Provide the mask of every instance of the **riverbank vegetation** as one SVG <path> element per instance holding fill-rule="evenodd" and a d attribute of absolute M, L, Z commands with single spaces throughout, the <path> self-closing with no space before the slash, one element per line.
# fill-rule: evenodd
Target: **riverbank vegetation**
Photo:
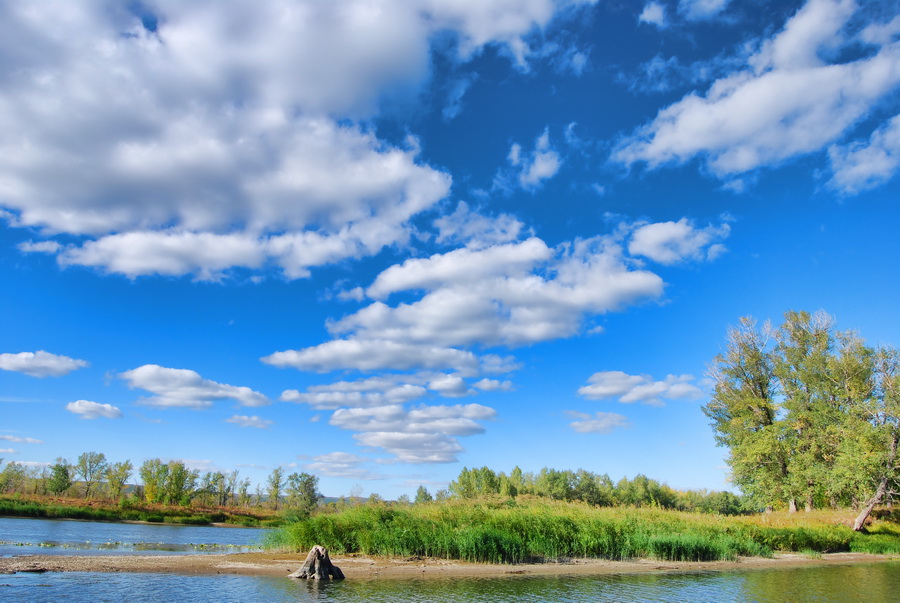
<path fill-rule="evenodd" d="M 474 562 L 512 563 L 580 558 L 619 560 L 646 558 L 675 561 L 735 560 L 739 555 L 769 557 L 777 551 L 900 553 L 900 524 L 882 520 L 875 521 L 868 535 L 852 531 L 846 518 L 829 511 L 801 515 L 781 513 L 729 516 L 643 507 L 600 507 L 584 504 L 522 496 L 515 498 L 456 499 L 415 504 L 368 503 L 330 512 L 322 511 L 273 531 L 265 542 L 269 549 L 300 552 L 320 543 L 336 553 L 456 559 Z"/>
<path fill-rule="evenodd" d="M 232 507 L 206 507 L 198 506 L 188 507 L 143 503 L 132 498 L 122 499 L 119 503 L 48 496 L 25 496 L 16 495 L 0 495 L 0 516 L 52 519 L 73 519 L 93 521 L 137 521 L 189 525 L 208 525 L 220 523 L 249 527 L 268 527 L 280 525 L 284 522 L 274 511 L 267 509 L 257 509 L 251 510 Z"/>
<path fill-rule="evenodd" d="M 715 389 L 704 410 L 712 423 L 717 443 L 728 448 L 732 482 L 758 507 L 785 507 L 795 512 L 801 503 L 807 511 L 819 508 L 855 508 L 858 512 L 852 528 L 862 530 L 870 513 L 880 504 L 888 503 L 900 490 L 900 351 L 892 348 L 868 346 L 857 333 L 836 330 L 833 318 L 823 313 L 787 312 L 779 327 L 767 323 L 760 328 L 752 318 L 742 318 L 739 327 L 729 330 L 724 352 L 715 358 L 712 374 Z"/>

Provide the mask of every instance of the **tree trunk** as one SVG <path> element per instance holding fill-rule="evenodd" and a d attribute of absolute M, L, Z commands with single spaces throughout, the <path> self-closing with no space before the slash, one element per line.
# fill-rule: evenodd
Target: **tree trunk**
<path fill-rule="evenodd" d="M 813 496 L 811 492 L 807 494 L 805 505 L 805 512 L 811 512 L 813 509 Z"/>
<path fill-rule="evenodd" d="M 864 529 L 865 522 L 874 508 L 882 499 L 886 491 L 888 479 L 886 475 L 880 483 L 875 493 L 864 505 L 861 511 L 855 520 L 853 526 L 853 531 L 863 531 Z"/>
<path fill-rule="evenodd" d="M 315 545 L 310 551 L 303 565 L 300 569 L 288 576 L 290 578 L 303 579 L 326 580 L 330 578 L 337 580 L 344 579 L 344 575 L 340 569 L 332 564 L 327 549 L 319 545 Z"/>
<path fill-rule="evenodd" d="M 796 499 L 792 498 L 789 501 L 789 507 L 788 509 L 789 513 L 795 513 L 797 512 L 797 508 Z"/>

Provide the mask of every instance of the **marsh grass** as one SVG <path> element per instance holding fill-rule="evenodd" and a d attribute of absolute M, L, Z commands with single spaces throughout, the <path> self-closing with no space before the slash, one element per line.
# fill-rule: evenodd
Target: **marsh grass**
<path fill-rule="evenodd" d="M 817 544 L 829 549 L 839 540 L 848 546 L 852 533 L 833 538 L 828 533 L 810 532 L 798 536 L 786 528 L 771 528 L 738 522 L 737 518 L 641 508 L 598 508 L 581 504 L 544 501 L 451 501 L 409 506 L 365 505 L 348 508 L 336 513 L 316 515 L 288 525 L 268 535 L 266 546 L 272 549 L 304 551 L 319 543 L 334 552 L 408 557 L 419 556 L 480 562 L 511 563 L 572 558 L 598 558 L 616 560 L 643 558 L 677 561 L 733 560 L 740 556 L 771 556 L 773 551 L 802 542 L 805 548 Z"/>
<path fill-rule="evenodd" d="M 74 504 L 70 502 L 59 503 L 16 496 L 0 497 L 0 516 L 40 518 L 47 519 L 73 519 L 93 521 L 143 521 L 153 523 L 168 523 L 186 525 L 208 525 L 218 522 L 252 526 L 260 526 L 271 525 L 273 520 L 267 520 L 256 517 L 223 512 L 219 510 L 199 511 L 195 509 L 182 507 L 143 507 L 134 503 L 124 504 Z"/>

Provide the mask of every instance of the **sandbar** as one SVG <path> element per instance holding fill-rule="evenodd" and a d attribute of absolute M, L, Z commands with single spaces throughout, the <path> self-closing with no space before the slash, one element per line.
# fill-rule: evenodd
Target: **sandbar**
<path fill-rule="evenodd" d="M 771 558 L 744 557 L 734 561 L 672 562 L 649 559 L 614 561 L 599 559 L 568 559 L 541 563 L 503 564 L 474 563 L 430 558 L 387 558 L 353 554 L 331 556 L 332 560 L 350 580 L 493 578 L 532 576 L 595 575 L 648 573 L 683 573 L 792 568 L 900 561 L 900 556 L 857 553 L 832 553 L 814 557 L 795 553 L 780 553 Z M 33 572 L 116 572 L 169 573 L 187 575 L 232 574 L 253 576 L 286 577 L 300 567 L 306 557 L 305 553 L 254 552 L 248 553 L 178 555 L 25 555 L 0 558 L 0 573 Z"/>

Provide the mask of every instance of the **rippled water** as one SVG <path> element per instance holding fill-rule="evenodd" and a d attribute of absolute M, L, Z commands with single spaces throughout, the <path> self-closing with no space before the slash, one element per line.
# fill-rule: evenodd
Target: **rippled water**
<path fill-rule="evenodd" d="M 469 603 L 570 601 L 577 603 L 600 601 L 694 601 L 725 602 L 729 601 L 788 602 L 900 601 L 900 561 L 888 563 L 790 569 L 672 574 L 654 574 L 587 577 L 512 577 L 485 579 L 427 579 L 345 581 L 323 583 L 230 575 L 184 576 L 165 574 L 111 573 L 57 573 L 0 575 L 0 601 L 97 603 L 126 601 L 147 602 L 299 602 L 314 601 L 394 603 L 399 602 L 456 602 Z M 0 518 L 0 555 L 47 553 L 76 554 L 210 552 L 247 550 L 258 544 L 265 530 L 187 526 L 121 524 Z"/>
<path fill-rule="evenodd" d="M 265 530 L 250 528 L 219 528 L 215 527 L 91 522 L 81 521 L 14 518 L 0 518 L 0 556 L 31 554 L 110 554 L 129 553 L 156 554 L 244 552 L 258 549 Z"/>
<path fill-rule="evenodd" d="M 250 601 L 283 602 L 327 601 L 356 603 L 437 602 L 458 602 L 469 603 L 569 601 L 579 603 L 599 601 L 712 602 L 744 601 L 771 602 L 803 602 L 896 601 L 900 592 L 900 564 L 884 563 L 836 567 L 684 574 L 584 577 L 521 577 L 449 580 L 386 580 L 329 582 L 323 583 L 227 575 L 193 577 L 152 574 L 97 574 L 83 573 L 0 576 L 0 601 L 54 602 L 64 600 L 76 603 L 90 603 L 127 601 L 146 602 L 189 601 L 246 602 Z"/>

